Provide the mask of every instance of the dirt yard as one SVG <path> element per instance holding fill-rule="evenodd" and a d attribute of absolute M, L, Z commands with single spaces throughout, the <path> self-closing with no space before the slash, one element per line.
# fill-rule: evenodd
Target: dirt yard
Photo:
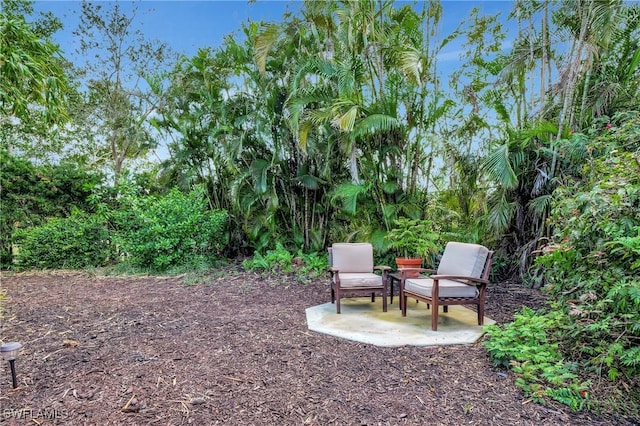
<path fill-rule="evenodd" d="M 8 296 L 0 326 L 1 342 L 20 341 L 25 345 L 16 364 L 18 388 L 12 389 L 8 363 L 2 362 L 0 373 L 0 424 L 146 425 L 304 425 L 633 425 L 640 420 L 571 412 L 569 408 L 554 404 L 544 406 L 528 401 L 514 384 L 514 376 L 493 367 L 482 345 L 382 348 L 308 331 L 304 308 L 330 301 L 326 279 L 303 284 L 286 275 L 263 276 L 230 268 L 195 280 L 182 277 L 108 277 L 79 272 L 3 274 L 1 283 Z M 544 301 L 539 293 L 511 283 L 493 284 L 488 293 L 487 315 L 503 324 L 522 306 L 540 307 Z"/>

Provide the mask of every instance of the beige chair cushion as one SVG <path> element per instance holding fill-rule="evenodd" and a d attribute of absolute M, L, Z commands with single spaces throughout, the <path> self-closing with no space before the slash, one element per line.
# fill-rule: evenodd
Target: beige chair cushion
<path fill-rule="evenodd" d="M 371 243 L 336 243 L 332 245 L 331 258 L 331 266 L 339 270 L 342 283 L 344 280 L 343 273 L 372 273 L 374 265 L 373 262 L 373 249 Z"/>
<path fill-rule="evenodd" d="M 382 277 L 374 273 L 345 273 L 339 272 L 340 282 L 340 287 L 343 288 L 368 287 L 383 287 Z"/>
<path fill-rule="evenodd" d="M 446 246 L 437 270 L 437 275 L 449 275 L 464 276 L 476 278 L 481 278 L 484 267 L 489 251 L 487 248 L 481 245 L 456 242 L 449 242 Z"/>
<path fill-rule="evenodd" d="M 438 288 L 439 298 L 477 298 L 479 294 L 479 290 L 474 286 L 466 284 L 462 282 L 451 280 L 438 280 Z M 433 280 L 430 278 L 411 278 L 405 280 L 405 290 L 414 293 L 427 297 L 432 297 L 432 292 Z"/>

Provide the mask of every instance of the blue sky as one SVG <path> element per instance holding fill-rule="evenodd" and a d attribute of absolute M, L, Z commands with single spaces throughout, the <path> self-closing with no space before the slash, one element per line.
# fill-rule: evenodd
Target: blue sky
<path fill-rule="evenodd" d="M 242 23 L 250 19 L 254 21 L 264 20 L 268 21 L 279 20 L 287 8 L 297 7 L 296 2 L 274 1 L 263 0 L 250 4 L 246 1 L 235 0 L 183 1 L 154 1 L 129 2 L 125 1 L 118 2 L 123 11 L 131 11 L 134 6 L 138 9 L 137 16 L 146 39 L 150 41 L 154 40 L 165 41 L 177 52 L 193 56 L 200 47 L 221 45 L 225 35 L 239 31 Z M 36 12 L 50 11 L 63 22 L 64 29 L 55 34 L 54 39 L 69 56 L 74 52 L 76 45 L 72 33 L 79 23 L 80 1 L 38 0 L 34 3 Z M 96 1 L 106 8 L 114 2 L 106 1 Z"/>
<path fill-rule="evenodd" d="M 135 2 L 118 2 L 124 11 L 131 10 L 133 4 L 138 8 L 138 15 L 142 31 L 148 41 L 157 40 L 167 42 L 174 51 L 193 57 L 200 47 L 218 47 L 226 35 L 239 32 L 242 22 L 253 21 L 280 21 L 284 12 L 296 12 L 302 5 L 300 1 L 261 0 L 251 3 L 245 0 L 163 1 L 159 0 Z M 38 0 L 34 3 L 36 11 L 50 11 L 63 21 L 64 29 L 55 34 L 54 39 L 61 47 L 70 60 L 77 46 L 72 33 L 77 26 L 80 9 L 80 1 Z M 479 7 L 484 14 L 492 14 L 500 12 L 504 18 L 513 7 L 513 1 L 497 1 L 443 1 L 444 16 L 443 35 L 447 34 L 466 18 L 473 7 Z M 113 2 L 98 1 L 106 8 Z"/>

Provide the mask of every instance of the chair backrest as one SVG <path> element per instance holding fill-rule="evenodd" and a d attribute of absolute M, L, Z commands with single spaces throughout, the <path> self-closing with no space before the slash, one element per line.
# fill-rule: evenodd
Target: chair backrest
<path fill-rule="evenodd" d="M 349 273 L 362 272 L 372 272 L 374 267 L 373 258 L 373 249 L 371 243 L 334 243 L 329 249 L 329 265 L 337 269 L 341 272 Z"/>
<path fill-rule="evenodd" d="M 490 251 L 482 245 L 456 242 L 449 242 L 446 246 L 437 270 L 437 275 L 453 275 L 466 276 L 476 278 L 488 278 L 489 270 L 487 263 L 490 258 Z"/>

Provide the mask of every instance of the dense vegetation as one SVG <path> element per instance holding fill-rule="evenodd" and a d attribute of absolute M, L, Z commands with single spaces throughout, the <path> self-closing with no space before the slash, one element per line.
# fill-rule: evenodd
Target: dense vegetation
<path fill-rule="evenodd" d="M 635 387 L 617 389 L 617 397 L 621 402 L 630 397 L 631 405 L 620 404 L 620 410 L 636 410 L 640 394 L 637 385 L 640 374 L 640 230 L 640 115 L 639 111 L 625 111 L 614 115 L 605 126 L 589 130 L 589 135 L 576 136 L 581 143 L 571 148 L 582 159 L 581 166 L 556 189 L 549 224 L 553 230 L 554 245 L 535 261 L 536 267 L 541 269 L 544 288 L 552 298 L 547 312 L 535 312 L 525 309 L 514 322 L 503 327 L 488 326 L 489 341 L 485 344 L 497 363 L 512 367 L 521 376 L 519 384 L 537 401 L 547 396 L 578 409 L 586 408 L 598 409 L 613 402 L 590 399 L 590 388 L 598 378 L 603 376 L 614 382 L 635 383 Z"/>
<path fill-rule="evenodd" d="M 619 385 L 618 409 L 638 413 L 640 357 L 640 126 L 640 6 L 618 0 L 541 2 L 516 1 L 510 17 L 487 16 L 475 9 L 458 28 L 443 28 L 443 9 L 437 1 L 412 4 L 387 1 L 304 2 L 299 13 L 284 15 L 279 23 L 248 23 L 218 47 L 202 47 L 195 56 L 173 58 L 166 45 L 146 41 L 133 20 L 116 5 L 82 3 L 80 27 L 82 58 L 101 58 L 93 62 L 71 63 L 50 40 L 61 23 L 50 14 L 34 18 L 31 3 L 21 0 L 3 0 L 0 15 L 0 169 L 0 259 L 3 268 L 82 268 L 119 264 L 161 273 L 177 267 L 198 268 L 232 256 L 254 255 L 244 267 L 289 270 L 295 254 L 309 271 L 321 268 L 323 248 L 334 241 L 372 241 L 380 258 L 393 256 L 385 235 L 404 219 L 420 219 L 437 225 L 436 245 L 452 239 L 482 243 L 498 250 L 495 280 L 514 277 L 548 292 L 552 301 L 546 312 L 523 311 L 510 325 L 490 327 L 487 349 L 498 364 L 511 365 L 526 393 L 541 402 L 546 396 L 578 408 L 599 408 L 605 403 L 591 397 L 589 377 L 600 377 Z M 457 69 L 445 71 L 442 55 L 450 45 L 462 49 Z M 156 162 L 148 155 L 165 142 L 168 158 Z M 509 35 L 506 18 L 517 32 Z"/>

